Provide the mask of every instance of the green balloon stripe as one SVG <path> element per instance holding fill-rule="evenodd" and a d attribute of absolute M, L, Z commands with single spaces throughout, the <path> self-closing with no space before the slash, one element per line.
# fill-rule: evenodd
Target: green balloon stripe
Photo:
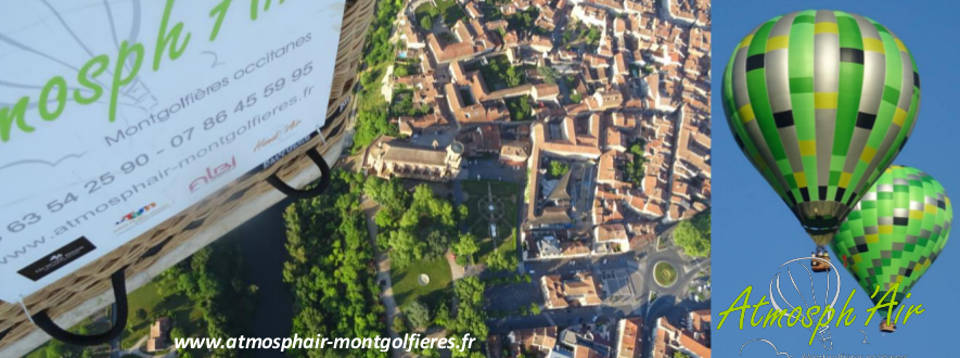
<path fill-rule="evenodd" d="M 881 292 L 885 292 L 897 283 L 901 284 L 894 299 L 900 302 L 935 260 L 946 244 L 952 221 L 952 206 L 941 184 L 930 176 L 915 168 L 893 165 L 882 175 L 854 208 L 835 235 L 831 245 L 835 254 L 870 296 L 878 287 Z M 874 303 L 879 303 L 882 293 L 873 298 Z"/>

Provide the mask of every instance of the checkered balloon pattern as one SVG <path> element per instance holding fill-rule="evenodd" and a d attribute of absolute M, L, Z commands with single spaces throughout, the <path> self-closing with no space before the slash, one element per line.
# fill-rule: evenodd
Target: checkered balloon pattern
<path fill-rule="evenodd" d="M 895 282 L 900 284 L 895 299 L 901 302 L 905 295 L 936 259 L 946 244 L 952 221 L 952 206 L 941 184 L 929 175 L 915 168 L 894 165 L 887 169 L 853 209 L 834 236 L 831 246 L 835 254 L 867 293 L 871 294 L 879 287 L 880 293 L 873 298 L 876 304 Z"/>
<path fill-rule="evenodd" d="M 840 11 L 807 10 L 776 17 L 760 25 L 740 42 L 723 73 L 722 99 L 729 127 L 742 151 L 791 209 L 818 245 L 825 245 L 854 205 L 890 164 L 905 144 L 914 126 L 920 98 L 920 82 L 913 57 L 901 41 L 885 27 L 866 17 Z"/>

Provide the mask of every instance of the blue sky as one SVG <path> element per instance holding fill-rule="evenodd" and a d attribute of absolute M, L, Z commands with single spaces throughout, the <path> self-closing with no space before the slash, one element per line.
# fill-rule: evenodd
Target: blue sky
<path fill-rule="evenodd" d="M 736 314 L 730 316 L 722 329 L 716 329 L 719 312 L 728 308 L 746 286 L 755 286 L 750 303 L 756 303 L 767 290 L 770 279 L 783 261 L 810 253 L 813 245 L 787 208 L 736 147 L 727 125 L 720 99 L 722 72 L 737 42 L 755 26 L 775 16 L 802 9 L 836 9 L 861 14 L 882 23 L 902 39 L 917 61 L 923 90 L 918 122 L 909 142 L 894 163 L 917 167 L 938 179 L 950 194 L 960 193 L 960 140 L 956 136 L 960 129 L 956 116 L 958 85 L 960 81 L 960 47 L 956 43 L 958 4 L 944 3 L 935 7 L 915 1 L 748 1 L 714 0 L 713 5 L 713 125 L 713 298 L 714 328 L 712 332 L 714 357 L 737 357 L 742 344 L 756 338 L 766 338 L 795 358 L 823 354 L 885 355 L 919 357 L 947 357 L 956 355 L 953 332 L 959 317 L 955 303 L 960 296 L 960 284 L 953 282 L 960 269 L 960 244 L 949 242 L 940 257 L 913 289 L 907 304 L 923 304 L 926 312 L 899 326 L 895 334 L 880 334 L 876 318 L 865 328 L 865 311 L 872 303 L 847 272 L 841 268 L 842 285 L 838 309 L 854 286 L 858 290 L 850 304 L 857 309 L 857 321 L 851 326 L 830 329 L 834 348 L 828 352 L 818 343 L 808 346 L 809 330 L 802 328 L 750 328 L 748 322 L 742 331 L 737 329 Z M 773 349 L 762 343 L 751 343 L 744 349 L 742 357 L 774 357 Z M 869 343 L 864 345 L 864 332 Z"/>

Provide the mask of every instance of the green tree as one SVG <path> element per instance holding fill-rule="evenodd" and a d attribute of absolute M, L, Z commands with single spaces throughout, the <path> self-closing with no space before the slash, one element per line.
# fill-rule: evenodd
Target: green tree
<path fill-rule="evenodd" d="M 691 358 L 691 356 L 687 354 L 680 351 L 675 351 L 673 355 L 673 358 Z"/>
<path fill-rule="evenodd" d="M 51 357 L 49 358 L 58 357 L 63 357 L 67 355 L 68 351 L 65 345 L 59 341 L 55 340 L 51 340 L 44 350 L 45 357 Z"/>
<path fill-rule="evenodd" d="M 626 173 L 629 180 L 636 186 L 640 187 L 645 176 L 645 168 L 646 160 L 644 148 L 646 142 L 642 139 L 638 139 L 629 146 L 629 151 L 633 156 L 633 160 L 627 163 Z"/>
<path fill-rule="evenodd" d="M 426 16 L 421 16 L 420 21 L 420 27 L 426 31 L 431 31 L 433 27 L 433 21 L 432 17 L 425 15 Z"/>
<path fill-rule="evenodd" d="M 486 311 L 483 306 L 484 298 L 485 284 L 475 276 L 471 276 L 455 281 L 454 290 L 458 304 L 456 311 L 456 317 L 446 326 L 448 334 L 452 336 L 462 336 L 468 332 L 482 342 L 486 340 L 488 333 L 488 328 L 485 322 L 487 318 Z M 452 357 L 472 357 L 477 356 L 482 357 L 480 345 L 476 344 L 468 351 L 452 350 Z"/>
<path fill-rule="evenodd" d="M 487 256 L 486 263 L 488 269 L 495 271 L 507 271 L 512 270 L 511 263 L 507 256 L 508 254 L 503 250 L 496 249 L 491 253 Z"/>
<path fill-rule="evenodd" d="M 409 70 L 407 66 L 403 64 L 396 64 L 394 70 L 394 75 L 397 77 L 405 77 L 409 75 Z"/>
<path fill-rule="evenodd" d="M 433 323 L 438 326 L 444 327 L 448 326 L 451 319 L 450 314 L 449 308 L 446 303 L 442 303 L 438 305 L 438 306 L 434 315 Z"/>
<path fill-rule="evenodd" d="M 586 40 L 589 46 L 598 46 L 601 35 L 600 31 L 596 28 L 595 27 L 591 27 L 587 34 L 587 38 Z"/>
<path fill-rule="evenodd" d="M 148 315 L 148 312 L 143 308 L 138 308 L 136 311 L 136 317 L 140 320 L 146 320 Z"/>
<path fill-rule="evenodd" d="M 506 101 L 509 112 L 510 110 L 511 119 L 515 121 L 523 121 L 532 119 L 532 107 L 531 100 L 529 96 L 524 95 L 519 97 L 509 99 Z"/>
<path fill-rule="evenodd" d="M 403 310 L 403 312 L 408 321 L 413 328 L 419 331 L 422 331 L 429 327 L 431 321 L 429 308 L 418 300 L 414 300 L 407 305 Z"/>
<path fill-rule="evenodd" d="M 558 75 L 554 69 L 550 67 L 546 66 L 537 67 L 538 74 L 542 77 L 545 82 L 549 84 L 556 84 Z"/>
<path fill-rule="evenodd" d="M 469 258 L 469 262 L 472 263 L 475 261 L 473 255 L 480 249 L 473 234 L 468 232 L 460 235 L 458 242 L 453 246 L 453 250 L 456 255 L 465 257 Z"/>
<path fill-rule="evenodd" d="M 407 333 L 409 330 L 407 323 L 403 316 L 398 314 L 394 316 L 394 319 L 392 324 L 392 328 L 396 333 L 401 334 Z"/>
<path fill-rule="evenodd" d="M 678 223 L 673 233 L 674 242 L 685 250 L 683 251 L 688 255 L 696 257 L 705 257 L 710 255 L 711 246 L 710 211 L 708 210 L 698 214 L 691 219 L 682 221 Z"/>
<path fill-rule="evenodd" d="M 291 331 L 305 337 L 320 334 L 326 336 L 369 337 L 385 334 L 386 324 L 379 319 L 385 310 L 379 303 L 379 288 L 375 281 L 375 268 L 371 263 L 373 259 L 373 248 L 370 242 L 363 213 L 359 204 L 362 193 L 368 186 L 362 174 L 334 170 L 328 190 L 338 194 L 296 201 L 285 211 L 284 217 L 287 224 L 287 248 L 291 258 L 284 264 L 283 279 L 290 287 L 294 297 L 294 316 Z M 348 356 L 378 357 L 384 354 L 374 351 L 357 350 L 343 353 Z M 325 353 L 315 350 L 290 352 L 295 357 L 321 357 Z M 376 194 L 390 195 L 387 189 L 380 188 L 374 183 L 369 185 Z"/>
<path fill-rule="evenodd" d="M 521 72 L 517 68 L 513 66 L 509 66 L 506 71 L 505 81 L 508 87 L 516 87 L 520 85 L 523 80 L 523 76 Z"/>
<path fill-rule="evenodd" d="M 583 98 L 581 94 L 576 92 L 570 95 L 570 101 L 576 104 L 577 104 L 581 103 Z"/>
<path fill-rule="evenodd" d="M 178 338 L 186 338 L 186 336 L 182 328 L 180 327 L 173 327 L 170 332 L 170 337 L 171 339 Z"/>
<path fill-rule="evenodd" d="M 567 173 L 570 169 L 570 165 L 566 163 L 559 160 L 551 160 L 550 165 L 549 172 L 551 176 L 556 177 L 561 177 Z"/>

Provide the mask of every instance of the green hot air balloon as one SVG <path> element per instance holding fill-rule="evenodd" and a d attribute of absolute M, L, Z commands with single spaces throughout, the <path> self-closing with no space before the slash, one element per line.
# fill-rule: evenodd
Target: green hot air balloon
<path fill-rule="evenodd" d="M 744 38 L 734 51 L 723 75 L 722 99 L 729 127 L 742 151 L 790 208 L 816 244 L 818 256 L 828 258 L 825 247 L 853 206 L 900 152 L 914 126 L 920 98 L 919 77 L 911 54 L 899 39 L 885 27 L 868 18 L 840 11 L 807 10 L 776 17 L 762 24 Z"/>
<path fill-rule="evenodd" d="M 831 247 L 842 263 L 857 280 L 861 287 L 870 294 L 879 289 L 873 299 L 874 303 L 879 303 L 882 297 L 896 283 L 900 284 L 894 299 L 898 302 L 902 301 L 907 293 L 937 258 L 947 241 L 952 219 L 952 206 L 941 184 L 929 175 L 915 168 L 893 165 L 876 182 L 853 209 L 834 237 Z M 881 325 L 885 330 L 892 331 L 894 327 L 890 325 Z M 885 312 L 882 324 L 886 321 Z"/>

